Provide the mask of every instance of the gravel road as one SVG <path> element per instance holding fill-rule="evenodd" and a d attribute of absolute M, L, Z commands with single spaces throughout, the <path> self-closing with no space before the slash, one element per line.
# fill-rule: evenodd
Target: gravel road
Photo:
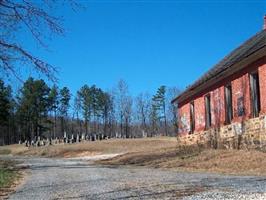
<path fill-rule="evenodd" d="M 30 167 L 29 174 L 25 179 L 25 183 L 18 187 L 17 191 L 10 196 L 11 200 L 50 199 L 186 199 L 184 200 L 199 199 L 266 199 L 266 177 L 254 177 L 228 176 L 204 173 L 193 173 L 177 172 L 166 170 L 142 168 L 140 167 L 109 167 L 90 164 L 89 161 L 69 159 L 28 158 L 17 157 L 12 159 L 20 160 L 22 165 L 26 165 Z"/>

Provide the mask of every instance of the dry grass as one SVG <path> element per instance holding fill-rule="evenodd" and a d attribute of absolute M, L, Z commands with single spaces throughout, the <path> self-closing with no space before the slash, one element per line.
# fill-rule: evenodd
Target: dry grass
<path fill-rule="evenodd" d="M 101 161 L 96 161 L 101 164 L 118 165 L 130 165 L 147 166 L 157 168 L 170 168 L 175 170 L 190 171 L 202 171 L 223 173 L 230 174 L 255 175 L 266 175 L 266 153 L 254 150 L 247 151 L 243 150 L 222 150 L 206 149 L 198 147 L 178 147 L 177 144 L 176 138 L 164 137 L 159 137 L 157 138 L 133 139 L 115 139 L 92 142 L 87 142 L 76 144 L 66 144 L 43 147 L 35 147 L 27 148 L 22 145 L 13 145 L 2 147 L 0 147 L 0 153 L 10 153 L 18 155 L 43 156 L 48 157 L 78 157 L 111 153 L 124 154 L 114 158 Z"/>
<path fill-rule="evenodd" d="M 39 156 L 52 157 L 76 157 L 94 155 L 100 154 L 117 153 L 140 152 L 155 151 L 160 150 L 165 148 L 176 147 L 177 143 L 176 138 L 166 137 L 160 137 L 156 138 L 134 139 L 116 139 L 106 140 L 91 142 L 87 142 L 75 144 L 63 144 L 51 146 L 25 148 L 20 151 L 15 152 L 14 154 L 21 155 Z"/>
<path fill-rule="evenodd" d="M 213 172 L 227 174 L 252 175 L 266 175 L 266 158 L 265 160 L 266 153 L 254 150 L 247 151 L 241 150 L 225 150 L 203 149 L 195 147 L 185 148 L 169 148 L 154 152 L 142 152 L 128 153 L 108 160 L 98 161 L 98 163 L 110 165 L 127 165 L 131 164 L 141 166 L 147 166 L 157 168 L 170 168 L 175 170 L 186 171 L 193 171 L 197 172 L 201 171 L 208 172 Z"/>
<path fill-rule="evenodd" d="M 13 155 L 29 150 L 28 149 L 28 148 L 23 145 L 13 144 L 15 145 L 0 146 L 0 155 L 14 154 Z"/>

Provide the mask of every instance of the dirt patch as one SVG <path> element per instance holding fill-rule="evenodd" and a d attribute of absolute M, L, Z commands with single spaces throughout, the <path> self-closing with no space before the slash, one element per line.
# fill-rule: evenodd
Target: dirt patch
<path fill-rule="evenodd" d="M 98 152 L 82 151 L 78 151 L 70 152 L 68 151 L 64 153 L 63 156 L 65 158 L 81 157 L 90 157 L 94 156 L 102 154 L 100 153 L 102 152 Z"/>
<path fill-rule="evenodd" d="M 246 151 L 248 150 L 225 150 L 205 149 L 197 147 L 193 147 L 179 148 L 174 147 L 172 148 L 168 148 L 155 152 L 151 151 L 147 152 L 137 152 L 124 154 L 111 159 L 102 160 L 96 162 L 100 164 L 115 165 L 130 165 L 147 166 L 157 168 L 166 168 L 170 169 L 186 171 L 205 172 L 216 172 L 226 174 L 251 175 L 266 175 L 266 158 L 265 160 L 266 153 L 254 150 Z"/>

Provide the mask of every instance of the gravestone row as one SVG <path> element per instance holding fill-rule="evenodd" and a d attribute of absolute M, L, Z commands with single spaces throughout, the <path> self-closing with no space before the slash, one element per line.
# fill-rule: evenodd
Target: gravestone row
<path fill-rule="evenodd" d="M 63 136 L 63 138 L 58 138 L 56 137 L 55 139 L 49 138 L 42 138 L 39 136 L 36 138 L 32 140 L 27 140 L 23 142 L 19 140 L 19 144 L 23 144 L 27 147 L 31 147 L 29 146 L 36 147 L 45 146 L 61 144 L 66 144 L 79 143 L 85 141 L 90 141 L 105 140 L 110 138 L 104 134 L 92 134 L 88 135 L 84 134 L 75 134 L 77 135 L 72 134 L 70 135 L 65 132 Z"/>

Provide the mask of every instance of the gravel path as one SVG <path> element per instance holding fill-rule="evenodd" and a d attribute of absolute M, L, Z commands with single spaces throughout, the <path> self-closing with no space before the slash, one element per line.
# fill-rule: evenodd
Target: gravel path
<path fill-rule="evenodd" d="M 227 176 L 203 173 L 194 173 L 176 172 L 165 170 L 141 168 L 139 167 L 106 167 L 89 164 L 89 162 L 83 160 L 36 158 L 24 158 L 20 157 L 15 160 L 23 161 L 21 165 L 26 165 L 30 167 L 30 174 L 26 179 L 24 184 L 19 187 L 16 192 L 9 197 L 13 200 L 48 199 L 183 199 L 187 200 L 196 199 L 266 199 L 266 177 L 255 177 Z"/>

